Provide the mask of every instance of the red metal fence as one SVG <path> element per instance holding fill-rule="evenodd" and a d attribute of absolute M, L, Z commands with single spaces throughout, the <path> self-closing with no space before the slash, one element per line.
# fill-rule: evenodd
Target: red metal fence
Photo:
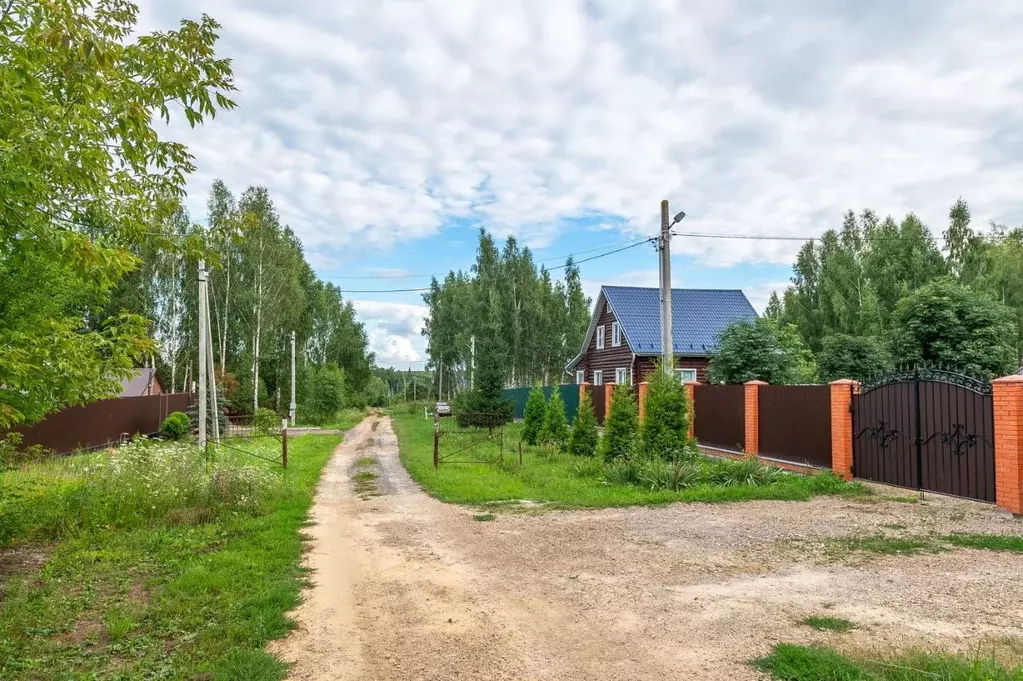
<path fill-rule="evenodd" d="M 172 412 L 185 411 L 194 399 L 194 395 L 185 393 L 109 399 L 67 409 L 50 415 L 37 425 L 17 430 L 23 435 L 22 446 L 39 445 L 63 454 L 80 449 L 90 449 L 116 442 L 124 435 L 132 436 L 136 434 L 150 435 L 158 432 L 162 421 Z"/>
<path fill-rule="evenodd" d="M 602 385 L 594 385 L 589 388 L 594 413 L 598 424 L 603 426 L 606 414 L 606 398 L 605 387 Z"/>
<path fill-rule="evenodd" d="M 781 385 L 760 385 L 758 392 L 759 428 L 759 455 L 805 465 L 830 468 L 832 464 L 831 412 L 830 407 L 830 385 L 785 386 Z"/>
<path fill-rule="evenodd" d="M 694 434 L 701 445 L 716 447 L 742 452 L 745 446 L 745 393 L 743 385 L 696 385 L 694 389 Z"/>

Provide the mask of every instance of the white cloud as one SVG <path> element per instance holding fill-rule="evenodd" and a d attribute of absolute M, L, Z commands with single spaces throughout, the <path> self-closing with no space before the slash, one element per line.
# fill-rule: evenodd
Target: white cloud
<path fill-rule="evenodd" d="M 421 335 L 428 309 L 422 305 L 370 300 L 354 300 L 353 304 L 360 320 L 366 325 L 371 350 L 376 354 L 378 364 L 387 366 L 420 368 L 425 361 L 425 340 Z"/>
<path fill-rule="evenodd" d="M 759 314 L 763 314 L 772 293 L 776 291 L 780 298 L 785 290 L 791 283 L 787 281 L 779 281 L 742 287 L 747 298 Z"/>

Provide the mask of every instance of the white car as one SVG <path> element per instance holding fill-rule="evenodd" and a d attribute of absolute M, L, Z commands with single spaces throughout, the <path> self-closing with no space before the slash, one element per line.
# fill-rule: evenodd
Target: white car
<path fill-rule="evenodd" d="M 452 415 L 452 411 L 449 403 L 445 402 L 437 402 L 435 406 L 435 412 L 438 417 L 444 417 Z"/>

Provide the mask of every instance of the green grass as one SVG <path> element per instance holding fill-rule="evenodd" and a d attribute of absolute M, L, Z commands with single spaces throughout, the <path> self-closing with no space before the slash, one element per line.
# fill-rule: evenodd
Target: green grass
<path fill-rule="evenodd" d="M 264 650 L 268 641 L 286 635 L 291 625 L 284 615 L 297 605 L 306 574 L 299 564 L 303 549 L 300 536 L 320 473 L 339 437 L 307 435 L 289 441 L 289 469 L 284 473 L 277 465 L 226 450 L 219 453 L 210 479 L 215 487 L 230 493 L 230 469 L 239 466 L 257 468 L 273 479 L 254 505 L 245 502 L 246 489 L 219 506 L 189 506 L 191 498 L 177 498 L 161 486 L 150 492 L 160 499 L 147 513 L 104 509 L 101 489 L 80 484 L 88 475 L 89 460 L 66 461 L 41 467 L 32 466 L 0 476 L 0 511 L 13 510 L 14 517 L 0 513 L 0 528 L 7 530 L 3 544 L 25 553 L 50 551 L 44 566 L 2 575 L 5 595 L 0 603 L 0 679 L 250 679 L 258 681 L 284 678 L 287 668 Z M 64 513 L 80 507 L 94 521 L 54 523 L 42 504 L 56 503 Z M 113 478 L 123 491 L 132 480 Z M 31 513 L 44 516 L 33 523 Z M 140 503 L 132 496 L 126 503 Z"/>
<path fill-rule="evenodd" d="M 956 533 L 945 536 L 944 540 L 957 547 L 978 549 L 1003 552 L 1023 553 L 1023 536 L 1015 535 L 977 534 Z"/>
<path fill-rule="evenodd" d="M 855 554 L 869 554 L 893 556 L 910 556 L 928 553 L 940 553 L 950 551 L 956 548 L 968 548 L 1000 552 L 1023 553 L 1023 536 L 979 533 L 970 534 L 956 533 L 945 535 L 909 535 L 893 536 L 879 533 L 870 535 L 858 535 L 826 539 L 824 547 L 825 554 L 832 559 L 843 559 Z M 903 529 L 903 526 L 885 526 Z"/>
<path fill-rule="evenodd" d="M 363 409 L 343 409 L 337 416 L 328 423 L 322 425 L 321 428 L 325 429 L 348 430 L 359 424 L 367 415 L 367 410 Z"/>
<path fill-rule="evenodd" d="M 1023 667 L 1008 668 L 993 658 L 925 652 L 913 652 L 882 659 L 858 659 L 844 655 L 830 648 L 789 644 L 775 645 L 771 655 L 751 662 L 754 667 L 782 681 L 1023 681 Z"/>
<path fill-rule="evenodd" d="M 360 468 L 366 468 L 375 466 L 377 460 L 373 457 L 362 457 L 356 462 L 356 466 Z"/>
<path fill-rule="evenodd" d="M 849 620 L 843 618 L 827 616 L 809 616 L 802 620 L 802 624 L 815 629 L 833 631 L 843 633 L 850 631 L 857 626 Z"/>
<path fill-rule="evenodd" d="M 482 514 L 476 514 L 471 517 L 475 521 L 485 522 L 494 521 L 496 517 L 493 513 L 486 513 Z"/>
<path fill-rule="evenodd" d="M 607 481 L 606 469 L 597 461 L 582 459 L 566 454 L 551 456 L 540 448 L 523 446 L 523 466 L 518 464 L 518 445 L 522 424 L 510 424 L 505 429 L 503 463 L 477 464 L 442 464 L 437 471 L 432 466 L 433 423 L 422 416 L 398 412 L 391 415 L 399 438 L 400 458 L 410 475 L 433 496 L 445 502 L 476 505 L 522 500 L 532 500 L 555 508 L 590 508 L 664 504 L 681 501 L 736 502 L 755 499 L 806 500 L 817 494 L 864 494 L 862 486 L 849 484 L 830 474 L 809 477 L 792 474 L 780 474 L 775 482 L 763 485 L 744 484 L 724 485 L 703 484 L 675 491 Z M 499 454 L 496 442 L 487 442 L 464 453 L 458 457 L 497 461 Z M 441 455 L 485 438 L 484 433 L 478 436 L 450 436 L 441 438 Z M 444 421 L 444 430 L 453 429 L 454 424 Z"/>

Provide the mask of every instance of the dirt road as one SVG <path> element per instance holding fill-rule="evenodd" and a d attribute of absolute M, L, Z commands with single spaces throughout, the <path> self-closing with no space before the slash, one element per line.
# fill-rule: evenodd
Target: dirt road
<path fill-rule="evenodd" d="M 409 478 L 398 460 L 396 439 L 388 419 L 371 417 L 351 431 L 329 464 L 317 495 L 308 561 L 315 583 L 294 615 L 300 626 L 270 650 L 294 663 L 293 680 L 519 679 L 600 680 L 693 679 L 757 679 L 745 660 L 767 653 L 775 642 L 827 642 L 847 648 L 923 645 L 955 650 L 993 639 L 1023 638 L 1023 556 L 969 550 L 838 563 L 822 562 L 814 548 L 821 538 L 897 527 L 913 532 L 1020 531 L 1019 521 L 1004 520 L 987 507 L 960 502 L 868 503 L 822 497 L 810 502 L 761 502 L 727 505 L 678 504 L 667 507 L 537 514 L 500 514 L 495 522 L 474 522 L 472 509 L 442 504 L 426 496 Z M 811 613 L 852 619 L 860 628 L 843 635 L 812 631 L 797 622 Z"/>

